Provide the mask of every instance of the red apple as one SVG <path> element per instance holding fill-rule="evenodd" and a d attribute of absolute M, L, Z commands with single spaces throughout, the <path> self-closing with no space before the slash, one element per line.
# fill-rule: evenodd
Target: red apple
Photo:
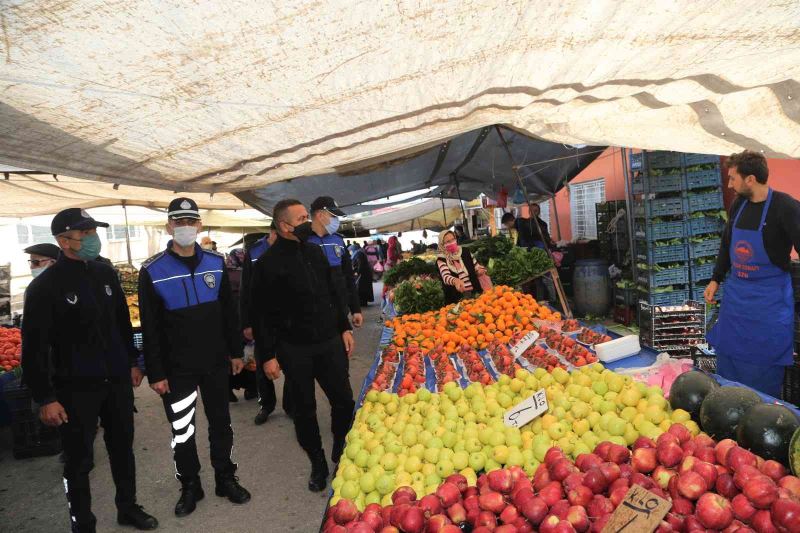
<path fill-rule="evenodd" d="M 692 439 L 692 435 L 690 431 L 682 424 L 674 424 L 668 429 L 668 433 L 675 435 L 679 439 L 680 445 Z"/>
<path fill-rule="evenodd" d="M 742 466 L 747 465 L 757 467 L 757 463 L 756 456 L 747 450 L 738 446 L 735 446 L 730 449 L 728 453 L 726 466 L 735 472 L 739 470 Z"/>
<path fill-rule="evenodd" d="M 517 508 L 513 505 L 507 505 L 503 510 L 499 516 L 501 523 L 506 524 L 511 524 L 515 522 L 519 518 L 520 514 Z"/>
<path fill-rule="evenodd" d="M 568 492 L 578 487 L 583 485 L 584 474 L 580 472 L 574 472 L 563 480 L 562 484 L 566 492 Z"/>
<path fill-rule="evenodd" d="M 409 507 L 400 519 L 399 528 L 405 533 L 423 533 L 426 526 L 425 524 L 426 520 L 423 511 L 417 507 Z"/>
<path fill-rule="evenodd" d="M 682 497 L 677 497 L 672 500 L 672 511 L 680 515 L 686 516 L 690 515 L 694 513 L 694 504 L 692 501 Z"/>
<path fill-rule="evenodd" d="M 507 470 L 511 473 L 512 479 L 512 485 L 517 483 L 518 479 L 527 478 L 525 472 L 521 467 L 516 465 L 507 466 Z M 452 474 L 455 475 L 461 476 L 461 474 Z M 464 479 L 466 483 L 466 478 L 464 478 Z"/>
<path fill-rule="evenodd" d="M 800 532 L 800 502 L 794 501 L 790 499 L 778 499 L 773 504 L 771 508 L 772 521 L 777 525 L 784 528 L 790 532 Z"/>
<path fill-rule="evenodd" d="M 544 518 L 548 512 L 548 506 L 542 498 L 538 497 L 534 497 L 530 499 L 527 499 L 519 505 L 519 510 L 524 516 L 528 520 L 536 527 Z"/>
<path fill-rule="evenodd" d="M 521 503 L 535 497 L 533 490 L 529 488 L 523 488 L 523 489 L 513 492 L 511 498 L 512 503 L 518 507 L 522 504 Z"/>
<path fill-rule="evenodd" d="M 662 465 L 658 465 L 652 473 L 651 476 L 662 489 L 666 490 L 668 487 L 669 480 L 677 473 L 673 470 L 667 468 Z"/>
<path fill-rule="evenodd" d="M 584 485 L 588 487 L 593 493 L 598 494 L 603 493 L 609 483 L 600 468 L 593 468 L 584 474 Z"/>
<path fill-rule="evenodd" d="M 739 520 L 745 523 L 749 523 L 752 519 L 756 512 L 755 508 L 744 494 L 739 494 L 732 499 L 732 509 L 735 517 Z"/>
<path fill-rule="evenodd" d="M 336 524 L 335 523 L 327 529 L 326 528 L 325 533 L 347 533 L 347 529 L 345 526 Z"/>
<path fill-rule="evenodd" d="M 476 527 L 484 526 L 491 531 L 495 529 L 497 525 L 495 514 L 489 511 L 482 511 L 478 516 L 474 526 L 478 526 Z"/>
<path fill-rule="evenodd" d="M 437 514 L 430 517 L 428 521 L 427 533 L 441 533 L 442 529 L 447 525 L 452 523 L 446 515 L 442 514 Z"/>
<path fill-rule="evenodd" d="M 638 473 L 634 473 L 630 480 L 631 485 L 635 484 L 641 486 L 646 489 L 650 489 L 656 487 L 656 483 L 649 477 L 637 472 Z"/>
<path fill-rule="evenodd" d="M 427 518 L 440 513 L 442 509 L 442 505 L 438 496 L 434 494 L 429 494 L 420 499 L 418 506 L 422 509 L 426 517 Z"/>
<path fill-rule="evenodd" d="M 475 524 L 477 521 L 479 515 L 483 512 L 480 508 L 475 508 L 477 509 L 471 509 L 467 510 L 466 516 L 467 518 L 467 522 L 470 524 Z"/>
<path fill-rule="evenodd" d="M 462 532 L 461 528 L 453 524 L 448 524 L 443 527 L 439 533 L 462 533 Z"/>
<path fill-rule="evenodd" d="M 593 467 L 599 467 L 604 461 L 597 455 L 593 453 L 588 454 L 580 454 L 576 459 L 575 463 L 578 468 L 583 472 L 587 471 Z"/>
<path fill-rule="evenodd" d="M 563 499 L 556 502 L 550 509 L 550 513 L 558 517 L 562 520 L 566 519 L 567 513 L 569 509 L 570 505 L 568 501 Z"/>
<path fill-rule="evenodd" d="M 490 527 L 483 526 L 479 526 L 472 530 L 472 533 L 492 533 L 493 529 L 488 528 Z"/>
<path fill-rule="evenodd" d="M 705 528 L 696 516 L 692 515 L 686 517 L 684 523 L 684 527 L 687 532 L 691 532 L 696 531 L 701 532 L 705 532 Z"/>
<path fill-rule="evenodd" d="M 781 479 L 786 475 L 786 468 L 780 463 L 774 460 L 767 460 L 759 468 L 761 472 L 769 477 L 777 483 Z"/>
<path fill-rule="evenodd" d="M 439 486 L 435 494 L 440 501 L 442 506 L 446 508 L 449 507 L 461 499 L 461 493 L 456 485 L 452 483 L 446 482 Z"/>
<path fill-rule="evenodd" d="M 551 465 L 549 467 L 551 478 L 557 481 L 562 481 L 575 471 L 577 471 L 576 467 L 567 458 L 557 460 Z"/>
<path fill-rule="evenodd" d="M 616 444 L 612 444 L 609 448 L 608 453 L 608 460 L 619 465 L 628 462 L 631 456 L 631 452 L 624 446 Z"/>
<path fill-rule="evenodd" d="M 458 473 L 454 473 L 447 477 L 444 481 L 455 484 L 463 494 L 468 487 L 468 481 L 464 475 Z"/>
<path fill-rule="evenodd" d="M 601 458 L 604 462 L 609 460 L 608 455 L 609 450 L 613 443 L 609 441 L 603 441 L 596 446 L 594 453 Z"/>
<path fill-rule="evenodd" d="M 550 477 L 549 472 L 545 464 L 541 464 L 537 469 L 534 475 L 533 482 L 534 490 L 539 491 L 553 480 Z"/>
<path fill-rule="evenodd" d="M 796 497 L 794 498 L 800 498 L 800 478 L 791 475 L 787 475 L 782 478 L 778 483 L 779 487 L 787 489 L 790 492 Z"/>
<path fill-rule="evenodd" d="M 553 505 L 558 501 L 562 499 L 564 495 L 563 493 L 561 484 L 553 480 L 540 490 L 538 495 L 540 496 L 549 507 Z"/>
<path fill-rule="evenodd" d="M 544 464 L 549 467 L 557 461 L 557 460 L 566 458 L 563 452 L 560 448 L 556 447 L 551 447 L 546 453 L 544 460 Z"/>
<path fill-rule="evenodd" d="M 590 526 L 589 519 L 586 510 L 583 506 L 573 506 L 569 508 L 567 515 L 567 520 L 577 532 L 583 532 L 588 530 Z"/>
<path fill-rule="evenodd" d="M 642 436 L 637 438 L 632 447 L 634 451 L 640 448 L 651 448 L 655 449 L 656 445 L 655 441 L 647 437 Z"/>
<path fill-rule="evenodd" d="M 505 508 L 506 504 L 502 494 L 494 491 L 479 495 L 479 503 L 481 510 L 488 511 L 498 514 Z"/>
<path fill-rule="evenodd" d="M 662 520 L 662 521 L 659 525 L 655 531 L 655 533 L 672 533 L 675 531 L 674 530 L 671 525 L 667 522 Z"/>
<path fill-rule="evenodd" d="M 463 523 L 467 520 L 467 512 L 461 503 L 457 502 L 451 506 L 447 509 L 447 515 L 450 520 L 454 523 L 459 525 Z"/>
<path fill-rule="evenodd" d="M 567 496 L 570 504 L 574 506 L 579 506 L 586 507 L 591 501 L 594 495 L 593 491 L 588 487 L 584 485 L 580 485 L 569 491 Z"/>
<path fill-rule="evenodd" d="M 780 533 L 773 521 L 769 511 L 765 510 L 761 510 L 756 512 L 751 522 L 751 524 L 754 530 L 759 533 Z"/>
<path fill-rule="evenodd" d="M 733 475 L 733 474 L 728 468 L 724 466 L 719 464 L 714 465 L 717 471 L 718 475 L 726 474 L 730 474 Z"/>
<path fill-rule="evenodd" d="M 615 509 L 619 506 L 624 499 L 629 489 L 617 489 L 609 494 L 609 498 L 613 505 Z"/>
<path fill-rule="evenodd" d="M 379 505 L 381 504 L 374 503 L 367 505 L 364 510 L 364 512 L 376 512 L 380 514 L 383 508 Z"/>
<path fill-rule="evenodd" d="M 517 529 L 517 533 L 533 533 L 534 529 L 533 525 L 527 520 L 523 517 L 519 517 L 514 525 Z"/>
<path fill-rule="evenodd" d="M 712 493 L 705 493 L 698 499 L 696 507 L 696 515 L 700 521 L 706 528 L 713 529 L 725 529 L 733 520 L 733 512 L 729 501 L 722 496 Z"/>
<path fill-rule="evenodd" d="M 683 456 L 683 451 L 677 443 L 666 441 L 659 445 L 657 449 L 657 459 L 664 467 L 673 467 L 679 464 Z M 662 436 L 668 434 L 664 433 Z"/>
<path fill-rule="evenodd" d="M 533 490 L 533 485 L 530 479 L 526 477 L 522 477 L 515 482 L 511 492 L 512 498 L 513 495 L 521 490 Z M 465 494 L 468 492 L 466 491 L 463 493 Z"/>
<path fill-rule="evenodd" d="M 368 525 L 371 529 L 371 531 L 379 531 L 383 527 L 384 523 L 383 519 L 380 513 L 373 510 L 369 511 L 365 510 L 361 517 L 361 521 Z"/>
<path fill-rule="evenodd" d="M 713 447 L 717 444 L 711 437 L 703 433 L 702 433 L 693 438 L 694 442 L 700 447 Z"/>
<path fill-rule="evenodd" d="M 683 450 L 684 456 L 693 456 L 698 446 L 692 439 L 681 444 L 681 449 Z"/>
<path fill-rule="evenodd" d="M 394 526 L 388 525 L 389 526 L 384 526 L 380 531 L 379 533 L 400 533 L 400 530 L 398 529 Z"/>
<path fill-rule="evenodd" d="M 693 470 L 702 476 L 706 482 L 706 487 L 714 487 L 717 479 L 717 471 L 713 464 L 698 459 L 695 463 Z"/>
<path fill-rule="evenodd" d="M 680 446 L 681 442 L 677 435 L 669 432 L 665 432 L 658 436 L 656 440 L 656 448 L 670 442 L 674 443 Z"/>
<path fill-rule="evenodd" d="M 391 512 L 391 516 L 389 521 L 392 526 L 400 527 L 400 523 L 407 510 L 411 508 L 411 504 L 402 503 L 394 505 Z"/>
<path fill-rule="evenodd" d="M 734 473 L 734 482 L 741 491 L 749 482 L 752 479 L 759 476 L 763 476 L 759 470 L 755 467 L 750 465 L 744 465 Z"/>
<path fill-rule="evenodd" d="M 670 479 L 668 483 L 668 491 L 672 499 L 674 499 L 681 496 L 678 490 L 678 475 L 673 475 Z"/>
<path fill-rule="evenodd" d="M 669 512 L 665 519 L 672 527 L 674 531 L 683 531 L 684 518 L 680 516 L 674 512 Z"/>
<path fill-rule="evenodd" d="M 731 439 L 724 439 L 716 444 L 715 448 L 716 462 L 725 466 L 727 466 L 727 454 L 731 448 L 737 446 L 736 440 Z"/>
<path fill-rule="evenodd" d="M 392 495 L 392 502 L 395 506 L 400 503 L 410 503 L 416 501 L 417 497 L 416 493 L 412 487 L 406 486 L 402 486 L 397 488 Z"/>
<path fill-rule="evenodd" d="M 465 498 L 462 504 L 467 511 L 472 509 L 476 509 L 480 510 L 479 501 L 479 495 L 472 495 Z"/>
<path fill-rule="evenodd" d="M 569 521 L 565 520 L 561 520 L 555 528 L 553 533 L 575 533 L 575 529 Z"/>
<path fill-rule="evenodd" d="M 694 455 L 697 459 L 708 463 L 714 465 L 716 462 L 716 455 L 714 449 L 711 447 L 700 447 L 695 450 Z"/>
<path fill-rule="evenodd" d="M 734 482 L 734 479 L 732 475 L 727 473 L 718 476 L 715 484 L 715 488 L 718 493 L 726 498 L 731 499 L 739 493 L 739 491 Z"/>
<path fill-rule="evenodd" d="M 587 513 L 590 518 L 594 519 L 605 515 L 610 514 L 614 511 L 614 507 L 610 500 L 604 496 L 597 494 L 599 495 L 594 495 L 587 507 Z"/>
<path fill-rule="evenodd" d="M 601 533 L 607 524 L 610 520 L 612 515 L 608 514 L 598 518 L 593 522 L 591 531 L 594 533 Z"/>
<path fill-rule="evenodd" d="M 347 499 L 341 499 L 332 509 L 332 515 L 335 522 L 340 525 L 343 525 L 356 519 L 359 513 L 355 503 Z"/>
<path fill-rule="evenodd" d="M 757 509 L 768 509 L 777 498 L 777 487 L 771 479 L 763 475 L 759 475 L 750 479 L 743 489 L 743 493 L 753 504 Z"/>
<path fill-rule="evenodd" d="M 499 469 L 488 473 L 487 478 L 488 484 L 491 490 L 505 494 L 509 493 L 512 487 L 512 481 L 511 472 L 507 469 Z"/>
<path fill-rule="evenodd" d="M 735 533 L 741 529 L 744 525 L 743 523 L 738 520 L 734 519 L 729 526 L 722 530 L 722 533 Z"/>
<path fill-rule="evenodd" d="M 657 467 L 656 449 L 648 447 L 644 447 L 633 450 L 631 463 L 634 471 L 647 474 L 651 472 Z"/>
<path fill-rule="evenodd" d="M 699 474 L 693 471 L 690 471 L 679 474 L 677 484 L 678 492 L 684 497 L 690 500 L 695 501 L 708 490 L 706 483 L 703 477 Z"/>
<path fill-rule="evenodd" d="M 608 483 L 612 483 L 621 477 L 621 466 L 613 462 L 605 462 L 599 467 L 602 473 Z"/>
<path fill-rule="evenodd" d="M 381 515 L 383 519 L 385 525 L 387 525 L 391 523 L 391 518 L 394 506 L 393 505 L 389 505 L 384 507 L 381 509 Z"/>
<path fill-rule="evenodd" d="M 677 469 L 679 474 L 693 470 L 697 460 L 694 456 L 686 456 L 680 463 Z"/>
<path fill-rule="evenodd" d="M 554 533 L 557 527 L 561 520 L 556 516 L 549 513 L 542 521 L 539 526 L 539 533 Z"/>
<path fill-rule="evenodd" d="M 505 524 L 499 526 L 493 530 L 493 533 L 518 533 L 518 531 L 517 527 L 512 524 Z"/>

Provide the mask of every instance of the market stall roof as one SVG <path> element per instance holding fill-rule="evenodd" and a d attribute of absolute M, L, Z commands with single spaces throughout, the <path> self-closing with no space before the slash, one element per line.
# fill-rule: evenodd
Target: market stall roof
<path fill-rule="evenodd" d="M 5 2 L 0 47 L 0 163 L 112 183 L 209 192 L 242 192 L 295 177 L 345 173 L 406 156 L 418 158 L 448 140 L 493 124 L 505 124 L 532 137 L 568 144 L 611 145 L 724 154 L 751 147 L 773 157 L 800 157 L 800 66 L 797 49 L 800 6 L 792 2 L 726 2 L 678 0 L 667 5 L 645 0 L 588 3 L 578 0 L 560 2 L 451 0 L 424 2 L 381 0 L 354 5 L 345 1 L 292 0 L 269 5 L 253 0 L 130 3 L 114 0 Z"/>
<path fill-rule="evenodd" d="M 410 231 L 414 229 L 426 229 L 439 230 L 462 216 L 460 201 L 448 199 L 444 200 L 444 213 L 441 199 L 428 199 L 410 205 L 353 219 L 353 223 L 358 227 L 369 230 L 373 229 L 384 232 Z"/>
<path fill-rule="evenodd" d="M 122 204 L 148 207 L 165 208 L 177 195 L 171 191 L 160 190 L 148 187 L 138 187 L 127 185 L 119 185 L 116 189 L 112 183 L 105 183 L 59 175 L 55 178 L 48 174 L 9 174 L 7 179 L 0 178 L 0 217 L 24 217 L 53 214 L 65 208 L 72 207 L 88 208 Z M 201 208 L 226 209 L 242 209 L 248 207 L 231 193 L 219 193 L 212 195 L 205 193 L 181 193 L 183 195 L 193 198 Z M 0 166 L 0 175 L 6 171 L 15 172 L 21 169 Z"/>

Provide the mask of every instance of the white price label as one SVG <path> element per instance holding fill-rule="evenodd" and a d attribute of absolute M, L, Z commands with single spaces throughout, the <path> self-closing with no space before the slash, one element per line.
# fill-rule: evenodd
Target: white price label
<path fill-rule="evenodd" d="M 544 387 L 536 392 L 530 397 L 508 410 L 504 416 L 504 422 L 507 427 L 521 427 L 548 410 L 548 404 Z"/>
<path fill-rule="evenodd" d="M 531 331 L 520 339 L 514 346 L 509 349 L 515 359 L 519 357 L 539 338 L 539 333 L 536 331 Z"/>

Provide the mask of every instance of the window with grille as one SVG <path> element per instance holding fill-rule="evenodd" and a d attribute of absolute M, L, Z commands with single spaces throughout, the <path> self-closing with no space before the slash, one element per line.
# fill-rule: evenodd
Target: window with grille
<path fill-rule="evenodd" d="M 550 218 L 550 201 L 546 200 L 538 204 L 540 207 L 540 217 L 544 222 L 548 224 L 548 228 L 552 227 L 552 222 Z M 552 236 L 552 229 L 550 229 L 551 234 Z"/>
<path fill-rule="evenodd" d="M 600 178 L 595 180 L 574 184 L 570 184 L 570 219 L 573 238 L 597 239 L 596 214 L 596 204 L 605 201 L 605 178 Z"/>
<path fill-rule="evenodd" d="M 124 241 L 126 237 L 125 233 L 126 229 L 126 225 L 111 225 L 106 229 L 108 241 Z M 128 229 L 131 240 L 137 239 L 141 236 L 140 227 L 136 226 L 130 226 Z"/>

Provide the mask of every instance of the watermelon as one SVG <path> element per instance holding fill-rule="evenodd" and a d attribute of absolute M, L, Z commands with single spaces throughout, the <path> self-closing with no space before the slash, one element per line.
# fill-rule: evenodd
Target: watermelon
<path fill-rule="evenodd" d="M 709 375 L 700 371 L 689 371 L 678 376 L 671 386 L 669 399 L 672 409 L 682 409 L 690 413 L 693 420 L 699 423 L 699 416 L 701 404 L 708 393 L 715 389 L 719 388 L 719 384 Z"/>
<path fill-rule="evenodd" d="M 700 411 L 700 425 L 703 430 L 716 440 L 735 439 L 738 424 L 748 409 L 753 406 L 763 402 L 758 394 L 749 388 L 730 386 L 724 386 L 713 390 L 703 400 Z"/>
<path fill-rule="evenodd" d="M 789 448 L 791 439 L 794 433 L 800 426 L 800 420 L 793 411 L 782 405 L 761 403 L 751 406 L 740 420 L 737 430 L 737 440 L 739 445 L 766 459 L 773 459 L 789 466 Z"/>

